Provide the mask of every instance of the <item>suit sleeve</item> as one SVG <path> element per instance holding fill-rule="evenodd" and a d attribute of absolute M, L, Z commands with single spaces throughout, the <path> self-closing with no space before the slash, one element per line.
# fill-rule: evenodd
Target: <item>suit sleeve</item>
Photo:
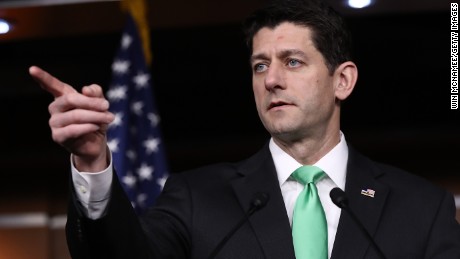
<path fill-rule="evenodd" d="M 81 209 L 81 205 L 75 196 L 75 190 L 71 190 L 66 229 L 67 241 L 70 253 L 73 259 L 106 258 L 114 259 L 131 258 L 136 259 L 165 258 L 186 258 L 189 253 L 189 237 L 187 229 L 189 210 L 187 195 L 187 190 L 181 180 L 173 176 L 168 179 L 163 192 L 157 200 L 158 205 L 148 211 L 141 219 L 137 216 L 123 190 L 115 174 L 114 173 L 109 205 L 105 216 L 96 220 L 92 220 L 84 216 Z"/>
<path fill-rule="evenodd" d="M 460 226 L 455 217 L 455 206 L 453 197 L 446 192 L 439 206 L 439 209 L 436 217 L 431 227 L 431 234 L 427 243 L 428 244 L 425 258 L 435 259 L 447 259 L 460 258 Z"/>

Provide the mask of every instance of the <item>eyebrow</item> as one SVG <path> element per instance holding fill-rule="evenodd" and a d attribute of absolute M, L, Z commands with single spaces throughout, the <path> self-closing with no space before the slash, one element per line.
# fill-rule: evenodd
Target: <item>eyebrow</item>
<path fill-rule="evenodd" d="M 277 55 L 277 57 L 283 59 L 290 56 L 300 56 L 304 58 L 307 58 L 307 56 L 303 51 L 296 49 L 287 49 L 280 51 Z M 250 62 L 251 64 L 256 60 L 267 60 L 269 59 L 267 55 L 263 53 L 259 53 L 259 54 L 252 55 L 250 58 Z"/>
<path fill-rule="evenodd" d="M 251 64 L 256 60 L 266 60 L 268 59 L 267 55 L 266 55 L 262 53 L 259 54 L 251 55 L 249 62 L 250 60 L 250 64 Z"/>

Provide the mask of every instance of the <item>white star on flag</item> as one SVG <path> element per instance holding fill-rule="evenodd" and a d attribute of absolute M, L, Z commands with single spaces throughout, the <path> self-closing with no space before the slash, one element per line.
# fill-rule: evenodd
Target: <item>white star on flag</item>
<path fill-rule="evenodd" d="M 164 186 L 168 177 L 167 175 L 163 175 L 163 176 L 157 179 L 157 184 L 162 188 L 164 188 Z"/>
<path fill-rule="evenodd" d="M 135 114 L 140 116 L 142 113 L 142 109 L 144 105 L 142 101 L 140 101 L 132 103 L 131 108 L 132 112 Z"/>
<path fill-rule="evenodd" d="M 139 89 L 146 87 L 148 85 L 148 81 L 150 78 L 149 74 L 140 72 L 133 78 L 134 83 L 136 84 L 136 88 Z"/>
<path fill-rule="evenodd" d="M 138 195 L 137 198 L 137 203 L 140 205 L 144 205 L 146 200 L 147 200 L 148 196 L 144 193 L 142 193 Z"/>
<path fill-rule="evenodd" d="M 147 116 L 150 122 L 151 122 L 151 126 L 154 127 L 158 126 L 158 125 L 160 121 L 160 117 L 154 113 L 149 113 Z"/>
<path fill-rule="evenodd" d="M 151 180 L 152 176 L 154 170 L 153 167 L 146 165 L 148 164 L 143 163 L 139 169 L 138 167 L 137 174 L 138 174 L 140 179 L 143 180 Z"/>
<path fill-rule="evenodd" d="M 124 49 L 128 49 L 132 42 L 132 37 L 128 34 L 124 33 L 122 39 L 121 44 L 121 48 Z"/>
<path fill-rule="evenodd" d="M 115 86 L 107 92 L 107 96 L 108 100 L 112 102 L 116 102 L 122 100 L 126 98 L 127 87 L 123 85 L 119 86 Z"/>
<path fill-rule="evenodd" d="M 130 188 L 134 188 L 134 187 L 136 183 L 136 176 L 135 178 L 132 174 L 128 174 L 122 178 L 122 182 Z"/>
<path fill-rule="evenodd" d="M 137 157 L 137 156 L 136 152 L 133 150 L 131 149 L 126 151 L 126 155 L 131 161 L 135 161 Z"/>
<path fill-rule="evenodd" d="M 158 145 L 160 144 L 160 140 L 157 138 L 150 138 L 145 141 L 144 142 L 143 144 L 146 149 L 146 153 L 148 154 L 152 154 L 150 153 L 154 152 L 158 151 Z"/>
<path fill-rule="evenodd" d="M 122 121 L 123 113 L 121 112 L 117 113 L 115 113 L 114 116 L 114 120 L 109 125 L 109 127 L 114 127 L 122 125 Z"/>
<path fill-rule="evenodd" d="M 116 139 L 111 139 L 111 140 L 107 142 L 107 144 L 110 150 L 114 153 L 118 152 L 118 148 L 119 140 L 115 138 Z"/>
<path fill-rule="evenodd" d="M 112 65 L 112 69 L 114 73 L 119 74 L 125 74 L 128 72 L 130 64 L 130 62 L 126 60 L 125 61 L 121 60 L 116 60 Z"/>

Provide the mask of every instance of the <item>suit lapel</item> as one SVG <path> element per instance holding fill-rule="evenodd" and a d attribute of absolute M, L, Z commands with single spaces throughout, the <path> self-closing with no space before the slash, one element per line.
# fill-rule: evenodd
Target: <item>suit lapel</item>
<path fill-rule="evenodd" d="M 238 168 L 239 177 L 231 182 L 234 191 L 244 211 L 248 210 L 254 194 L 258 192 L 264 192 L 269 194 L 269 200 L 266 206 L 251 216 L 249 220 L 263 250 L 265 258 L 295 258 L 294 253 L 291 230 L 274 165 L 268 146 L 267 144 L 264 148 L 252 157 L 241 164 Z"/>
<path fill-rule="evenodd" d="M 347 170 L 346 183 L 345 191 L 349 201 L 349 208 L 353 211 L 373 238 L 376 232 L 389 190 L 387 186 L 378 181 L 378 177 L 383 173 L 377 171 L 371 161 L 350 148 Z M 332 253 L 331 259 L 348 258 L 364 258 L 370 245 L 370 241 L 362 233 L 346 212 L 342 211 L 336 236 Z M 369 190 L 375 191 L 374 198 L 361 194 L 362 190 Z"/>

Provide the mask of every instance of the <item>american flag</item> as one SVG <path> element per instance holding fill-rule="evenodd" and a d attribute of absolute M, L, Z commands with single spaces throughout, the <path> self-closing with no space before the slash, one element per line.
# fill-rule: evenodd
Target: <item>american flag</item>
<path fill-rule="evenodd" d="M 143 54 L 141 42 L 135 22 L 129 14 L 128 20 L 121 39 L 121 44 L 116 56 L 112 65 L 112 82 L 106 96 L 110 103 L 110 110 L 115 116 L 115 120 L 109 125 L 107 134 L 108 138 L 108 145 L 113 155 L 113 164 L 124 189 L 137 213 L 141 214 L 145 209 L 152 205 L 159 194 L 168 176 L 163 144 L 159 127 L 159 117 L 155 105 L 151 85 L 150 73 Z"/>
<path fill-rule="evenodd" d="M 375 194 L 375 191 L 372 189 L 363 190 L 365 189 L 361 190 L 361 194 L 366 196 L 374 198 Z"/>

